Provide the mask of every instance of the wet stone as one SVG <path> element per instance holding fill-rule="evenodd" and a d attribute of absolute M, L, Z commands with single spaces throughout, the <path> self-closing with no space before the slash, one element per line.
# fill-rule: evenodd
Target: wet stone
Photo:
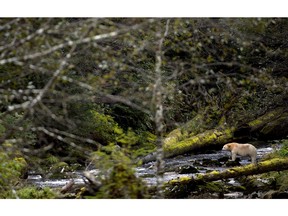
<path fill-rule="evenodd" d="M 228 161 L 224 164 L 226 167 L 241 166 L 240 161 L 241 160 L 237 159 L 234 161 Z"/>
<path fill-rule="evenodd" d="M 180 166 L 178 169 L 178 173 L 181 174 L 196 173 L 198 173 L 199 172 L 197 168 L 194 167 L 189 165 L 184 165 L 186 166 Z"/>
<path fill-rule="evenodd" d="M 204 159 L 203 158 L 202 165 L 202 166 L 206 166 L 215 167 L 222 166 L 222 165 L 218 160 Z"/>
<path fill-rule="evenodd" d="M 229 159 L 229 157 L 225 156 L 220 158 L 217 160 L 220 162 L 227 162 Z"/>

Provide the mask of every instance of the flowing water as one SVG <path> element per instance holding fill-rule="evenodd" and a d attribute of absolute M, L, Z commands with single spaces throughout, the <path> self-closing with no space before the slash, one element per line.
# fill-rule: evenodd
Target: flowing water
<path fill-rule="evenodd" d="M 221 161 L 221 158 L 230 157 L 230 152 L 224 151 L 214 151 L 213 153 L 205 154 L 201 154 L 178 156 L 173 158 L 165 159 L 165 165 L 164 182 L 168 181 L 172 179 L 176 179 L 180 177 L 188 176 L 192 176 L 196 174 L 191 173 L 185 174 L 179 174 L 178 170 L 182 167 L 193 167 L 197 164 L 198 173 L 205 173 L 210 170 L 214 170 L 221 171 L 227 169 L 227 167 L 223 166 L 224 162 L 220 162 L 221 164 L 220 166 L 210 165 L 205 164 L 207 160 L 217 162 Z M 64 174 L 70 178 L 56 179 L 44 179 L 41 175 L 34 173 L 30 173 L 27 180 L 30 184 L 41 187 L 45 187 L 58 188 L 62 187 L 67 184 L 72 178 L 75 184 L 81 185 L 85 185 L 83 174 L 82 176 L 83 171 L 77 171 Z M 156 185 L 156 171 L 154 166 L 155 162 L 150 162 L 148 163 L 136 168 L 136 176 L 143 178 L 147 185 Z M 267 154 L 274 150 L 269 146 L 263 146 L 265 147 L 258 148 L 257 155 L 258 160 Z M 250 163 L 250 159 L 245 157 L 241 157 L 240 165 L 245 165 Z M 91 170 L 89 171 L 95 175 L 99 172 L 96 170 Z M 231 183 L 236 185 L 238 183 L 231 179 Z"/>

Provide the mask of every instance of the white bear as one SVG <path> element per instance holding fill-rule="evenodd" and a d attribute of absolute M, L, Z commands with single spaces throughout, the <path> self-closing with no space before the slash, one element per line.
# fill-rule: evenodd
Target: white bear
<path fill-rule="evenodd" d="M 256 163 L 257 151 L 257 150 L 253 145 L 249 144 L 241 144 L 233 142 L 234 143 L 229 143 L 224 145 L 222 149 L 222 150 L 226 150 L 231 151 L 232 157 L 232 161 L 235 161 L 236 157 L 236 155 L 245 156 L 250 156 L 251 158 L 252 163 Z"/>

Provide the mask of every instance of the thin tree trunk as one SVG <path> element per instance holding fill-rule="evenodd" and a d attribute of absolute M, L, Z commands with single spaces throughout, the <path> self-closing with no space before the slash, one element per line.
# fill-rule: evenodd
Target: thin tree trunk
<path fill-rule="evenodd" d="M 164 165 L 163 142 L 164 125 L 163 108 L 163 101 L 162 94 L 163 96 L 162 75 L 161 67 L 162 63 L 162 48 L 163 42 L 168 33 L 169 25 L 169 18 L 166 23 L 166 28 L 164 33 L 159 42 L 158 49 L 156 52 L 156 60 L 155 69 L 156 81 L 154 87 L 154 93 L 153 98 L 154 96 L 155 114 L 154 118 L 156 129 L 156 134 L 157 140 L 156 138 L 157 151 L 156 162 L 157 182 L 157 198 L 163 198 L 163 178 L 165 163 Z"/>

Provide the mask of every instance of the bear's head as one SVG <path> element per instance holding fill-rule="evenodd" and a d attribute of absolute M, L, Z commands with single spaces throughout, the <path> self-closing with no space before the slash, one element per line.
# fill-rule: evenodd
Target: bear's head
<path fill-rule="evenodd" d="M 231 150 L 231 144 L 225 144 L 222 149 L 223 150 Z"/>

